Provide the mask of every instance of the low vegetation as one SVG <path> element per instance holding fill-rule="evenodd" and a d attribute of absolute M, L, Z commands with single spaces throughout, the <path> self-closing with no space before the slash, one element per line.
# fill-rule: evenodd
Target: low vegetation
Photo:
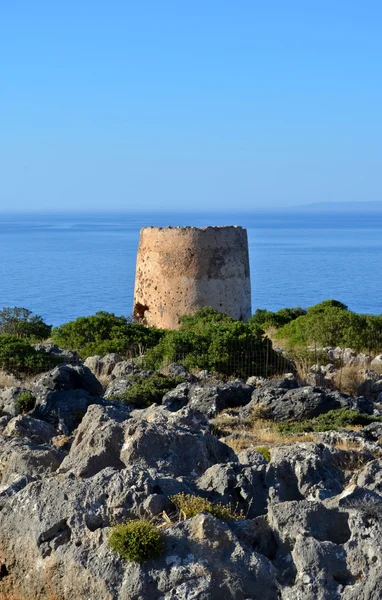
<path fill-rule="evenodd" d="M 278 423 L 277 426 L 281 434 L 288 434 L 310 432 L 320 432 L 351 428 L 355 426 L 362 427 L 374 422 L 382 422 L 382 417 L 378 417 L 366 414 L 363 414 L 353 410 L 343 409 L 337 409 L 318 416 L 313 419 L 298 422 Z"/>
<path fill-rule="evenodd" d="M 154 403 L 161 404 L 163 396 L 169 391 L 174 388 L 185 379 L 181 378 L 175 378 L 155 372 L 152 376 L 145 377 L 137 375 L 130 377 L 132 384 L 123 394 L 113 396 L 111 400 L 122 402 L 127 405 L 132 404 L 138 408 L 145 408 Z"/>
<path fill-rule="evenodd" d="M 37 350 L 26 340 L 16 336 L 8 334 L 0 334 L 0 368 L 6 371 L 16 374 L 35 374 L 49 370 L 55 367 L 60 361 L 56 355 L 49 354 L 42 350 Z"/>
<path fill-rule="evenodd" d="M 83 359 L 95 355 L 103 355 L 114 352 L 126 358 L 139 356 L 149 348 L 155 346 L 164 335 L 163 331 L 137 323 L 133 323 L 125 317 L 101 311 L 92 316 L 78 318 L 53 329 L 51 338 L 59 347 L 76 351 Z"/>
<path fill-rule="evenodd" d="M 47 339 L 51 332 L 51 326 L 46 324 L 42 319 L 42 317 L 33 314 L 30 310 L 20 307 L 16 307 L 12 308 L 8 307 L 4 307 L 0 312 L 0 334 L 8 334 L 20 338 L 25 338 L 31 341 L 39 341 Z"/>
<path fill-rule="evenodd" d="M 15 406 L 17 414 L 24 414 L 30 411 L 34 408 L 36 400 L 32 393 L 27 391 L 20 394 L 16 401 Z"/>
<path fill-rule="evenodd" d="M 164 364 L 175 362 L 182 364 L 191 370 L 206 370 L 228 376 L 236 376 L 244 378 L 250 375 L 272 375 L 280 369 L 285 371 L 285 362 L 272 348 L 272 344 L 257 323 L 237 321 L 209 307 L 205 307 L 192 315 L 181 317 L 180 322 L 180 329 L 172 331 L 167 331 L 156 347 L 146 352 L 145 361 L 150 368 L 158 368 Z"/>
<path fill-rule="evenodd" d="M 163 548 L 163 536 L 154 524 L 146 520 L 141 519 L 139 520 L 134 520 L 114 526 L 109 537 L 109 546 L 126 560 L 134 562 L 140 563 L 157 558 L 162 554 Z"/>
<path fill-rule="evenodd" d="M 238 520 L 244 518 L 242 512 L 234 510 L 229 506 L 218 503 L 211 503 L 208 499 L 198 496 L 183 493 L 179 493 L 173 496 L 170 496 L 170 499 L 177 508 L 181 518 L 186 519 L 191 518 L 202 512 L 206 512 L 221 520 L 227 521 L 234 520 Z"/>
<path fill-rule="evenodd" d="M 345 304 L 335 300 L 328 300 L 308 308 L 305 315 L 299 316 L 277 330 L 275 338 L 285 343 L 289 347 L 303 347 L 314 343 L 319 346 L 332 346 L 349 347 L 357 351 L 378 352 L 382 347 L 382 316 L 359 314 L 349 311 Z"/>

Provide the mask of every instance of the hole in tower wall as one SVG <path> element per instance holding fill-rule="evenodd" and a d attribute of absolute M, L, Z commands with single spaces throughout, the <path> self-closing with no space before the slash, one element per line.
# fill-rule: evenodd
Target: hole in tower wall
<path fill-rule="evenodd" d="M 144 305 L 139 302 L 135 304 L 133 312 L 133 320 L 137 322 L 145 322 L 145 312 L 150 308 L 146 305 Z"/>

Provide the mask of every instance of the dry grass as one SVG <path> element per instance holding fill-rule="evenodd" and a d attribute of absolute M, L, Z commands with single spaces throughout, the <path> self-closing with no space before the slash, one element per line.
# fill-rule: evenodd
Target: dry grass
<path fill-rule="evenodd" d="M 357 395 L 357 391 L 359 387 L 365 379 L 365 372 L 364 368 L 359 365 L 348 365 L 343 367 L 335 373 L 333 380 L 335 387 L 340 390 L 351 395 Z"/>
<path fill-rule="evenodd" d="M 3 371 L 0 371 L 0 389 L 4 389 L 19 386 L 21 382 L 13 375 L 7 373 Z"/>
<path fill-rule="evenodd" d="M 259 408 L 255 409 L 255 414 L 249 419 L 245 420 L 241 420 L 236 416 L 225 413 L 219 414 L 213 421 L 213 425 L 227 436 L 232 434 L 232 438 L 226 439 L 225 443 L 229 446 L 236 452 L 254 446 L 285 444 L 289 444 L 301 442 L 318 442 L 317 436 L 313 433 L 284 434 L 280 433 L 276 423 L 264 418 L 265 414 L 260 405 Z"/>

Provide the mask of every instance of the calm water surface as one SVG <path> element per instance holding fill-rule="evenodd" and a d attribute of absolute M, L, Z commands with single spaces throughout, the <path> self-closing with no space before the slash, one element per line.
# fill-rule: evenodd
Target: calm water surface
<path fill-rule="evenodd" d="M 260 307 L 276 310 L 286 306 L 308 306 L 329 298 L 334 298 L 346 303 L 352 310 L 377 314 L 382 313 L 382 214 L 368 215 L 270 214 L 205 214 L 127 214 L 0 215 L 0 306 L 23 306 L 44 317 L 47 322 L 56 325 L 83 315 L 90 315 L 101 309 L 129 316 L 132 310 L 135 263 L 140 228 L 145 226 L 188 225 L 200 226 L 213 225 L 240 225 L 248 229 L 253 309 Z"/>

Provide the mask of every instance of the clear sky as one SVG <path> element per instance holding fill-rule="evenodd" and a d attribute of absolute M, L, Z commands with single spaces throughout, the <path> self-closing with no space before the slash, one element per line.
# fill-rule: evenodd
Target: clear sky
<path fill-rule="evenodd" d="M 376 0 L 68 0 L 0 0 L 0 210 L 216 210 L 250 210 L 260 206 L 288 206 L 315 202 L 382 201 L 382 1 Z"/>

